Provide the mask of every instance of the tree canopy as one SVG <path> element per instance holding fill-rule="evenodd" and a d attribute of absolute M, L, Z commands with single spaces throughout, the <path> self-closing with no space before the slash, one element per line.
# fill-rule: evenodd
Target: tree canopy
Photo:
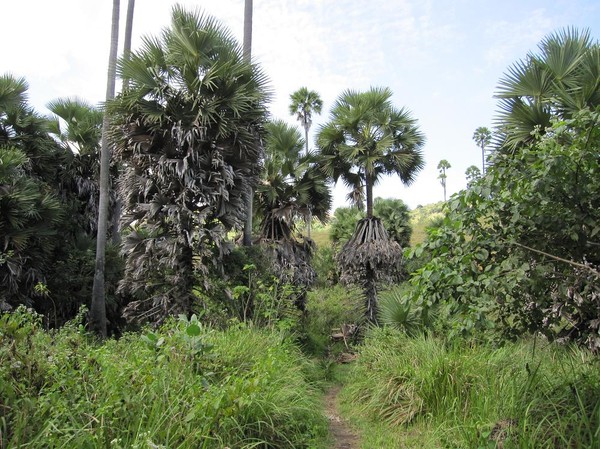
<path fill-rule="evenodd" d="M 258 67 L 243 59 L 242 50 L 229 31 L 214 18 L 177 7 L 173 8 L 171 25 L 158 37 L 146 37 L 141 48 L 119 64 L 120 75 L 129 80 L 129 85 L 111 106 L 116 156 L 126 168 L 120 183 L 125 208 L 124 223 L 130 227 L 124 245 L 127 263 L 122 289 L 138 297 L 129 307 L 130 316 L 159 317 L 189 310 L 195 277 L 205 272 L 205 264 L 220 247 L 227 231 L 240 228 L 244 220 L 248 192 L 257 184 L 262 153 L 260 134 L 266 118 L 267 80 Z"/>

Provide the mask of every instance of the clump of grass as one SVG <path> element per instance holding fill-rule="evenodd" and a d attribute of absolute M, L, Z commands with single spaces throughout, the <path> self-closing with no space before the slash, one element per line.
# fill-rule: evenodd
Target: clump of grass
<path fill-rule="evenodd" d="M 513 448 L 600 447 L 600 372 L 598 359 L 583 351 L 550 345 L 534 351 L 531 342 L 514 343 L 498 348 L 465 342 L 450 343 L 428 336 L 408 337 L 405 333 L 390 329 L 372 329 L 359 351 L 359 357 L 343 395 L 347 411 L 358 419 L 383 420 L 392 428 L 396 428 L 395 438 L 405 435 L 404 443 L 419 444 L 424 447 Z"/>
<path fill-rule="evenodd" d="M 0 319 L 0 448 L 16 447 L 39 448 L 220 448 L 324 448 L 327 426 L 324 417 L 314 411 L 320 408 L 318 389 L 308 380 L 315 368 L 282 333 L 239 326 L 222 332 L 205 328 L 197 319 L 172 321 L 159 330 L 127 335 L 101 344 L 90 339 L 76 323 L 55 332 L 41 330 L 38 318 L 26 312 L 20 311 Z"/>

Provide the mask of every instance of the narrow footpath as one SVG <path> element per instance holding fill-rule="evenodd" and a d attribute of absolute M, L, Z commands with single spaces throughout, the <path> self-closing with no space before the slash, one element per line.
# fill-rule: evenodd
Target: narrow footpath
<path fill-rule="evenodd" d="M 329 429 L 333 442 L 331 449 L 359 449 L 359 438 L 351 429 L 348 423 L 340 415 L 338 408 L 338 395 L 341 387 L 337 385 L 330 388 L 327 392 L 324 399 L 325 403 L 325 412 L 329 422 Z"/>

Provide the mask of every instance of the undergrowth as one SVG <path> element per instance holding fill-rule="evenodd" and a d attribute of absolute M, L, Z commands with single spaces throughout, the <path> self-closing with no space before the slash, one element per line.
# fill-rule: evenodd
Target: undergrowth
<path fill-rule="evenodd" d="M 89 338 L 76 321 L 55 332 L 42 331 L 39 317 L 23 310 L 0 317 L 0 448 L 111 448 L 168 449 L 248 448 L 323 448 L 328 426 L 322 414 L 314 412 L 320 408 L 319 392 L 314 383 L 315 368 L 281 332 L 252 329 L 242 325 L 223 331 L 209 330 L 197 318 L 173 320 L 159 330 L 125 335 L 120 340 L 110 340 L 100 344 Z"/>
<path fill-rule="evenodd" d="M 389 329 L 373 329 L 359 349 L 359 357 L 342 394 L 345 411 L 364 429 L 382 420 L 385 424 L 377 438 L 392 441 L 399 447 L 448 448 L 537 448 L 600 448 L 600 368 L 598 359 L 584 351 L 572 348 L 521 342 L 499 348 L 458 341 L 450 343 L 431 337 L 408 338 L 404 333 Z M 367 440 L 364 447 L 373 447 L 374 442 Z"/>

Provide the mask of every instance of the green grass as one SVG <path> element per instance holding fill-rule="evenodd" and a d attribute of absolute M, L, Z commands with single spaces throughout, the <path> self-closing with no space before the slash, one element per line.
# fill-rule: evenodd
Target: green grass
<path fill-rule="evenodd" d="M 410 243 L 411 247 L 413 247 L 423 242 L 427 236 L 427 228 L 433 223 L 443 217 L 442 209 L 444 204 L 443 202 L 439 202 L 417 207 L 417 208 L 410 211 L 410 223 L 412 227 L 412 231 Z"/>
<path fill-rule="evenodd" d="M 600 368 L 598 359 L 583 351 L 549 345 L 535 350 L 530 342 L 508 344 L 501 349 L 465 343 L 450 345 L 438 339 L 423 337 L 411 339 L 396 331 L 376 329 L 372 331 L 359 351 L 359 358 L 342 393 L 344 409 L 361 429 L 370 429 L 378 422 L 377 435 L 364 441 L 364 448 L 381 447 L 460 448 L 591 448 L 600 447 Z M 388 441 L 389 447 L 375 441 Z"/>
<path fill-rule="evenodd" d="M 316 229 L 313 229 L 311 233 L 311 237 L 314 241 L 318 248 L 322 247 L 331 246 L 331 241 L 329 237 L 329 226 L 323 226 L 325 227 L 320 227 Z"/>
<path fill-rule="evenodd" d="M 41 329 L 39 321 L 28 314 L 19 312 L 11 316 L 6 314 L 0 322 L 0 448 L 195 448 L 325 448 L 327 425 L 325 418 L 315 411 L 321 407 L 320 392 L 315 381 L 319 371 L 289 339 L 278 333 L 238 326 L 224 331 L 209 330 L 196 322 L 173 321 L 158 331 L 127 335 L 98 345 L 73 324 L 57 332 L 47 332 Z"/>

